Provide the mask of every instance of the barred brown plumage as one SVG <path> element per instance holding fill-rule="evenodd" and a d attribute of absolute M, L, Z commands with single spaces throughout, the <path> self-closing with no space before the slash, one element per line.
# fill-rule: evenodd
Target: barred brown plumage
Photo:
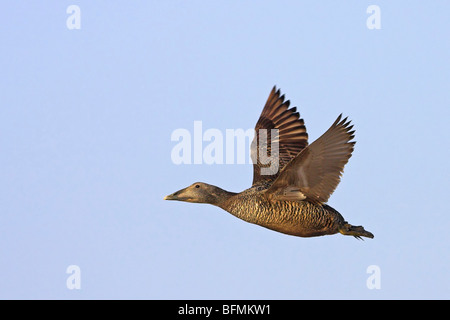
<path fill-rule="evenodd" d="M 351 235 L 359 239 L 363 237 L 374 238 L 373 234 L 367 231 L 361 226 L 354 226 L 346 222 L 340 213 L 326 203 L 338 184 L 344 168 L 354 149 L 354 131 L 350 121 L 340 115 L 328 130 L 312 144 L 308 145 L 308 136 L 304 122 L 296 108 L 289 108 L 289 101 L 284 101 L 284 96 L 274 87 L 271 92 L 255 128 L 255 137 L 252 143 L 252 155 L 254 171 L 252 187 L 239 193 L 230 192 L 209 184 L 199 182 L 165 197 L 164 200 L 174 200 L 198 203 L 207 203 L 220 207 L 242 220 L 286 234 L 303 237 L 310 237 L 340 233 L 346 235 Z M 260 158 L 261 154 L 272 154 L 278 162 L 277 171 L 263 171 L 267 166 Z M 278 131 L 276 135 L 270 134 L 265 142 L 260 139 L 261 129 Z M 272 149 L 273 141 L 278 143 L 278 152 Z"/>
<path fill-rule="evenodd" d="M 274 201 L 268 200 L 255 186 L 242 192 L 229 197 L 218 205 L 220 207 L 241 219 L 248 222 L 260 225 L 269 229 L 292 235 L 307 237 L 337 233 L 341 225 L 346 223 L 343 217 L 335 210 L 327 205 L 316 204 L 306 201 Z"/>

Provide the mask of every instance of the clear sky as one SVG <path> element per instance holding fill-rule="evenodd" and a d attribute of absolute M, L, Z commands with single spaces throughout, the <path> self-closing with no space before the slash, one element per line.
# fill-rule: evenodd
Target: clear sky
<path fill-rule="evenodd" d="M 0 298 L 122 299 L 388 299 L 450 298 L 448 192 L 449 188 L 450 50 L 449 1 L 133 1 L 22 1 L 3 2 L 0 17 Z M 357 145 L 340 184 L 328 202 L 353 225 L 362 225 L 376 237 L 362 241 L 340 235 L 312 238 L 299 238 L 281 234 L 239 220 L 218 208 L 208 205 L 163 201 L 164 196 L 199 180 L 236 192 L 248 188 L 253 178 L 250 164 L 174 164 L 171 157 L 173 130 L 183 128 L 193 132 L 194 121 L 202 121 L 203 130 L 214 128 L 220 130 L 254 127 L 272 86 L 277 85 L 304 117 L 311 142 L 321 135 L 342 112 L 355 124 Z M 80 29 L 67 28 L 67 8 L 74 3 L 80 8 Z M 368 6 L 379 5 L 381 29 L 367 28 Z M 80 289 L 68 289 L 68 266 L 78 265 Z M 371 265 L 377 267 L 380 288 L 369 289 L 367 285 Z"/>

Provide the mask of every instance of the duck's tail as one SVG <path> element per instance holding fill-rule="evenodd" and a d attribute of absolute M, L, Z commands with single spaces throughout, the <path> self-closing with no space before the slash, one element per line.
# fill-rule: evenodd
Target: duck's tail
<path fill-rule="evenodd" d="M 346 223 L 339 229 L 340 233 L 344 235 L 349 235 L 353 236 L 358 239 L 363 240 L 361 237 L 374 238 L 374 235 L 370 232 L 365 230 L 364 227 L 360 226 L 354 226 L 350 224 Z"/>

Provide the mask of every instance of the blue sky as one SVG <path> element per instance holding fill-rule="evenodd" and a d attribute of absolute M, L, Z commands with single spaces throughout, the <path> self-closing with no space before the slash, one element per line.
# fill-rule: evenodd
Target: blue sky
<path fill-rule="evenodd" d="M 448 186 L 450 78 L 449 3 L 445 1 L 355 1 L 323 1 L 8 1 L 0 11 L 0 71 L 0 298 L 55 299 L 414 299 L 449 298 L 449 245 Z M 251 165 L 176 165 L 171 161 L 172 131 L 181 128 L 193 130 L 194 121 L 202 121 L 203 128 L 232 129 L 254 127 L 272 85 L 277 85 L 303 116 L 311 141 L 318 138 L 342 112 L 355 123 L 357 145 L 340 184 L 328 202 L 352 224 L 362 225 L 376 236 L 363 242 L 339 235 L 304 239 L 285 235 L 243 222 L 214 206 L 164 201 L 163 196 L 199 180 L 236 192 L 249 188 L 252 180 Z M 81 11 L 81 30 L 69 30 L 66 25 L 68 5 L 77 4 Z M 368 5 L 377 4 L 381 11 L 381 30 L 369 30 L 366 25 Z M 71 265 L 80 266 L 81 289 L 68 290 L 66 268 Z M 379 266 L 381 289 L 367 288 L 368 266 Z"/>

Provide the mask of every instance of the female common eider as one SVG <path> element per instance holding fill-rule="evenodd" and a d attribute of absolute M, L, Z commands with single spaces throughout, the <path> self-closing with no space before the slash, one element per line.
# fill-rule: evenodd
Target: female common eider
<path fill-rule="evenodd" d="M 239 193 L 230 192 L 209 184 L 198 182 L 165 197 L 164 200 L 174 200 L 198 203 L 208 203 L 219 207 L 241 219 L 286 234 L 302 237 L 312 237 L 339 233 L 353 236 L 359 239 L 363 237 L 374 238 L 373 234 L 367 231 L 361 226 L 354 226 L 346 222 L 340 213 L 326 204 L 329 198 L 339 183 L 344 167 L 351 155 L 355 145 L 353 131 L 347 118 L 341 120 L 341 114 L 325 133 L 308 146 L 308 137 L 304 123 L 295 107 L 289 108 L 290 102 L 274 87 L 271 92 L 255 128 L 255 135 L 251 149 L 253 164 L 253 182 L 251 187 Z M 278 162 L 277 167 L 267 164 L 267 157 Z"/>

